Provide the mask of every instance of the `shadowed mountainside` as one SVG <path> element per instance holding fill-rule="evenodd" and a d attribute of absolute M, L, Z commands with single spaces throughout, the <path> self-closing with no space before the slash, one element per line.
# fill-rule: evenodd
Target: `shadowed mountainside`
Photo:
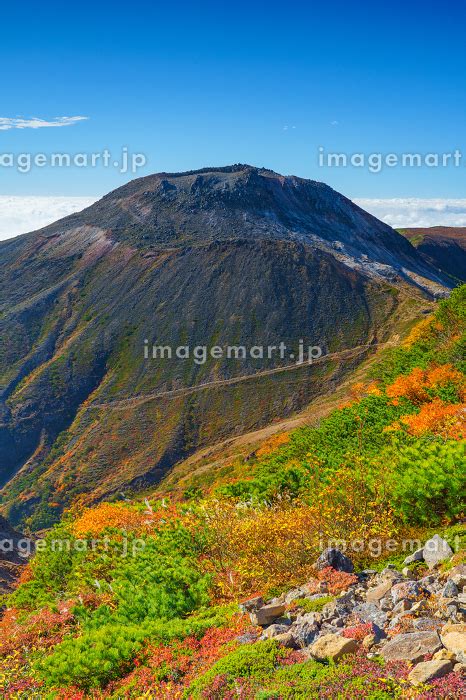
<path fill-rule="evenodd" d="M 442 272 L 450 275 L 455 279 L 462 282 L 466 282 L 466 228 L 436 226 L 438 227 L 424 228 L 401 229 L 400 231 L 424 257 L 427 262 Z"/>

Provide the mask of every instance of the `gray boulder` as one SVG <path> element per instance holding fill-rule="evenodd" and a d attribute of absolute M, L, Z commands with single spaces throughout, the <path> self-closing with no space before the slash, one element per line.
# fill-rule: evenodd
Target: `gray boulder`
<path fill-rule="evenodd" d="M 403 620 L 403 618 L 405 618 L 410 615 L 409 611 L 405 611 L 395 615 L 396 616 L 392 617 L 388 625 L 388 630 L 391 630 L 398 626 Z M 412 627 L 412 622 L 411 625 Z"/>
<path fill-rule="evenodd" d="M 393 610 L 393 614 L 397 615 L 404 612 L 408 611 L 410 609 L 412 605 L 411 601 L 405 599 L 401 599 L 394 607 Z"/>
<path fill-rule="evenodd" d="M 423 550 L 423 557 L 429 568 L 431 569 L 446 560 L 450 559 L 453 555 L 453 551 L 447 541 L 442 538 L 436 533 L 432 538 L 425 543 Z"/>
<path fill-rule="evenodd" d="M 366 598 L 368 602 L 378 602 L 390 591 L 393 584 L 393 580 L 387 579 L 375 587 L 369 589 L 367 592 Z"/>
<path fill-rule="evenodd" d="M 240 604 L 240 610 L 243 612 L 251 612 L 256 610 L 264 606 L 265 602 L 261 596 L 258 596 L 247 600 Z"/>
<path fill-rule="evenodd" d="M 426 655 L 436 653 L 442 646 L 439 635 L 436 631 L 419 631 L 397 635 L 382 648 L 381 654 L 386 661 L 408 661 L 414 663 L 422 661 Z"/>
<path fill-rule="evenodd" d="M 373 623 L 380 628 L 384 627 L 387 621 L 387 614 L 379 608 L 376 603 L 363 603 L 355 606 L 353 609 L 353 614 L 361 623 Z"/>
<path fill-rule="evenodd" d="M 414 629 L 418 631 L 437 631 L 442 628 L 444 623 L 438 618 L 424 617 L 420 617 L 413 620 L 412 624 Z"/>
<path fill-rule="evenodd" d="M 417 550 L 407 557 L 405 559 L 403 562 L 403 565 L 408 565 L 415 562 L 424 560 L 424 552 L 423 548 Z"/>
<path fill-rule="evenodd" d="M 296 600 L 306 597 L 306 593 L 300 588 L 295 588 L 287 592 L 284 598 L 284 603 L 289 604 Z"/>
<path fill-rule="evenodd" d="M 417 582 L 411 580 L 407 580 L 400 583 L 395 584 L 391 589 L 391 595 L 393 602 L 395 605 L 400 601 L 404 599 L 409 600 L 414 600 L 418 598 L 421 592 L 421 588 Z"/>
<path fill-rule="evenodd" d="M 466 588 L 466 564 L 459 564 L 453 568 L 450 572 L 450 578 L 457 586 L 461 592 L 465 586 Z"/>
<path fill-rule="evenodd" d="M 267 639 L 271 639 L 287 632 L 290 630 L 289 626 L 284 624 L 278 624 L 274 623 L 267 627 L 264 631 L 261 637 L 263 640 Z"/>
<path fill-rule="evenodd" d="M 329 659 L 335 661 L 339 659 L 344 655 L 353 653 L 358 649 L 358 644 L 357 640 L 344 638 L 337 634 L 326 634 L 318 638 L 309 649 L 310 655 L 320 661 L 325 661 Z"/>
<path fill-rule="evenodd" d="M 270 604 L 261 607 L 258 609 L 250 612 L 250 617 L 252 624 L 260 626 L 266 626 L 272 623 L 284 614 L 286 607 L 284 604 Z"/>
<path fill-rule="evenodd" d="M 339 550 L 335 548 L 328 548 L 322 552 L 315 565 L 318 570 L 321 570 L 327 567 L 331 567 L 336 570 L 350 573 L 354 573 L 354 566 L 351 560 Z"/>
<path fill-rule="evenodd" d="M 459 592 L 458 588 L 455 582 L 451 579 L 449 579 L 446 584 L 442 591 L 442 596 L 445 598 L 454 598 L 458 596 Z"/>
<path fill-rule="evenodd" d="M 319 633 L 320 629 L 318 623 L 317 625 L 313 612 L 300 617 L 297 621 L 295 621 L 289 629 L 298 648 L 304 648 L 308 646 L 312 643 Z"/>
<path fill-rule="evenodd" d="M 419 685 L 427 683 L 437 678 L 440 678 L 450 673 L 453 668 L 452 662 L 448 660 L 432 660 L 427 662 L 423 662 L 416 665 L 410 673 L 408 677 L 409 681 L 414 685 Z"/>

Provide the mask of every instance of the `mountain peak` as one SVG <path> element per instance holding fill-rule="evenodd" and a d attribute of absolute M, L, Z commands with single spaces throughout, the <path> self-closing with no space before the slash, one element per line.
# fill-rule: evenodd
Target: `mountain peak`
<path fill-rule="evenodd" d="M 293 176 L 284 176 L 266 168 L 241 163 L 178 173 L 159 173 L 134 180 L 110 193 L 89 208 L 43 230 L 41 234 L 47 236 L 64 236 L 74 240 L 99 234 L 112 244 L 123 243 L 134 248 L 154 252 L 200 246 L 229 241 L 293 241 L 328 253 L 353 269 L 363 269 L 368 274 L 382 276 L 404 273 L 405 268 L 419 275 L 441 283 L 439 274 L 427 266 L 406 239 L 324 183 Z"/>

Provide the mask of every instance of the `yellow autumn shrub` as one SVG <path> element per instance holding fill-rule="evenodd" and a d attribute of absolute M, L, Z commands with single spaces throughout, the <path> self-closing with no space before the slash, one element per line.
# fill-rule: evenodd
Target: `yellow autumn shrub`
<path fill-rule="evenodd" d="M 303 583 L 315 573 L 313 565 L 321 550 L 334 540 L 345 543 L 354 562 L 366 561 L 368 557 L 367 543 L 375 538 L 383 543 L 397 534 L 395 520 L 383 487 L 370 490 L 362 475 L 353 465 L 342 469 L 333 476 L 331 484 L 322 486 L 313 495 L 312 503 L 293 502 L 285 498 L 272 505 L 235 503 L 230 499 L 205 502 L 202 516 L 206 526 L 206 543 L 202 559 L 204 569 L 214 575 L 215 594 L 220 601 L 239 594 L 244 596 L 273 589 L 280 589 Z M 352 549 L 356 541 L 357 547 Z"/>

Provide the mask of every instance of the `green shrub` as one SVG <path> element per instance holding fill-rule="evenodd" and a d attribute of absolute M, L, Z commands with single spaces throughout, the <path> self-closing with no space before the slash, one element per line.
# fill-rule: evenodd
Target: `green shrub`
<path fill-rule="evenodd" d="M 192 635 L 200 637 L 211 627 L 220 627 L 230 620 L 237 609 L 236 605 L 209 608 L 185 619 L 178 618 L 168 621 L 145 622 L 144 624 L 129 624 L 113 622 L 102 623 L 97 627 L 89 630 L 79 637 L 66 639 L 55 647 L 52 654 L 36 662 L 35 669 L 47 687 L 74 686 L 84 690 L 104 687 L 109 681 L 119 677 L 132 668 L 134 659 L 146 640 L 154 642 L 166 643 Z"/>
<path fill-rule="evenodd" d="M 293 601 L 294 604 L 306 613 L 311 612 L 321 612 L 324 606 L 335 599 L 331 596 L 324 596 L 324 597 L 312 600 L 306 598 Z"/>
<path fill-rule="evenodd" d="M 74 545 L 75 538 L 72 536 L 69 523 L 64 522 L 53 527 L 45 537 L 45 547 L 38 550 L 31 564 L 32 578 L 20 586 L 10 597 L 9 605 L 31 610 L 39 608 L 55 600 L 58 594 L 66 589 L 71 576 L 74 570 L 84 558 L 84 554 L 75 550 Z"/>
<path fill-rule="evenodd" d="M 111 680 L 118 677 L 130 668 L 131 661 L 141 648 L 142 644 L 148 633 L 143 627 L 134 625 L 129 626 L 119 625 L 106 625 L 98 629 L 93 630 L 80 637 L 67 639 L 56 647 L 54 653 L 36 663 L 36 669 L 48 686 L 63 686 L 74 685 L 82 689 L 96 688 L 101 687 Z"/>
<path fill-rule="evenodd" d="M 318 427 L 302 428 L 293 432 L 290 437 L 290 442 L 275 452 L 260 460 L 254 466 L 253 477 L 220 487 L 217 492 L 227 496 L 241 499 L 252 498 L 260 500 L 273 501 L 285 494 L 292 498 L 311 497 L 316 478 L 320 483 L 328 482 L 335 471 L 356 456 L 370 458 L 378 454 L 381 450 L 390 445 L 393 439 L 390 433 L 384 433 L 384 429 L 403 415 L 414 411 L 414 407 L 407 401 L 403 401 L 397 406 L 391 405 L 384 396 L 367 396 L 359 402 L 333 412 Z"/>
<path fill-rule="evenodd" d="M 131 557 L 114 570 L 112 588 L 117 601 L 117 618 L 130 622 L 162 619 L 167 620 L 182 616 L 208 603 L 208 590 L 211 579 L 209 575 L 200 575 L 196 560 L 185 556 L 179 551 L 164 551 L 159 540 L 148 539 L 143 550 L 135 557 Z"/>
<path fill-rule="evenodd" d="M 464 508 L 465 494 L 464 464 L 465 454 L 464 444 L 460 442 L 423 439 L 418 439 L 407 445 L 401 446 L 394 460 L 394 466 L 391 476 L 391 500 L 396 513 L 408 524 L 427 524 L 434 525 L 446 517 L 452 519 L 460 515 Z"/>
<path fill-rule="evenodd" d="M 264 679 L 278 668 L 288 652 L 284 649 L 279 647 L 275 641 L 269 640 L 241 646 L 214 664 L 208 671 L 197 678 L 189 688 L 189 698 L 201 698 L 206 697 L 204 693 L 215 680 L 217 676 L 225 676 L 225 687 L 233 687 L 237 678 L 253 678 L 257 680 Z"/>

